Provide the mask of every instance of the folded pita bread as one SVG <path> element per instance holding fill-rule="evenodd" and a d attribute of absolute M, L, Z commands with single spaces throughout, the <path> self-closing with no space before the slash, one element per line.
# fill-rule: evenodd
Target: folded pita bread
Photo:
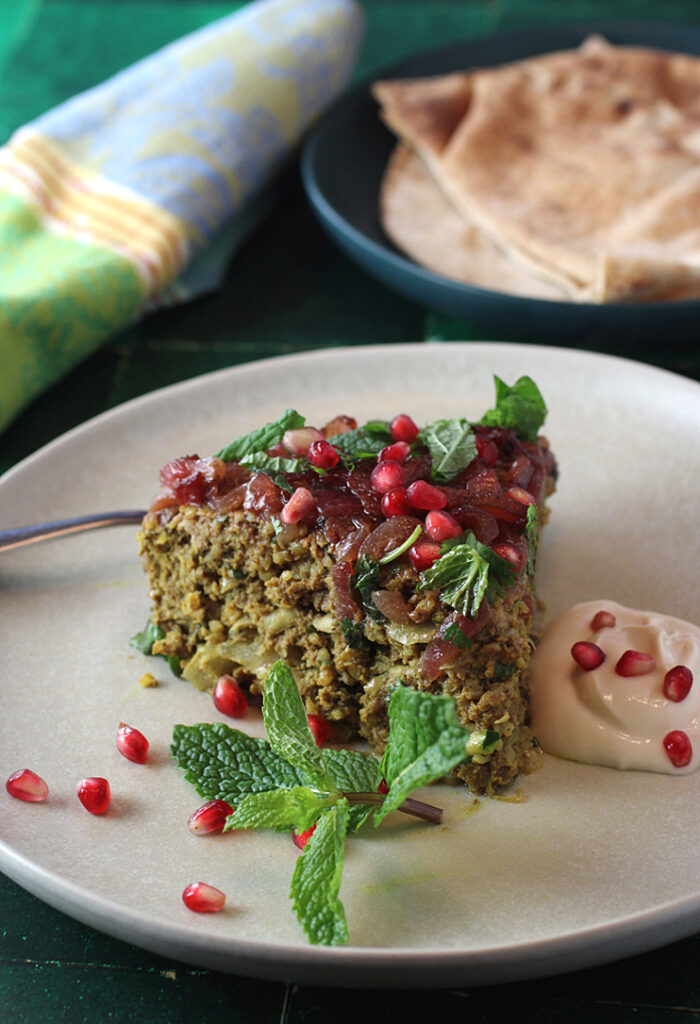
<path fill-rule="evenodd" d="M 423 160 L 439 190 L 469 227 L 467 244 L 483 248 L 482 234 L 524 273 L 574 300 L 599 302 L 676 299 L 700 295 L 700 58 L 639 48 L 616 47 L 595 36 L 576 50 L 548 54 L 506 65 L 428 79 L 376 83 L 373 90 L 388 126 Z M 496 271 L 492 286 L 503 291 Z M 398 238 L 395 224 L 386 228 Z"/>

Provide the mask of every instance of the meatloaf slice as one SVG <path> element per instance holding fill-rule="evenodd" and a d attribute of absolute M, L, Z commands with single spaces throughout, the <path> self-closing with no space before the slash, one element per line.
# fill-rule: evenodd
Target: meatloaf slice
<path fill-rule="evenodd" d="M 464 726 L 499 734 L 494 749 L 455 769 L 455 776 L 476 792 L 497 792 L 540 763 L 540 752 L 527 724 L 528 677 L 536 606 L 533 583 L 536 546 L 547 512 L 544 500 L 554 487 L 554 462 L 545 439 L 529 440 L 510 427 L 467 423 L 468 443 L 461 455 L 466 464 L 447 480 L 435 473 L 436 448 L 428 443 L 426 429 L 397 450 L 388 424 L 373 424 L 374 434 L 343 416 L 312 436 L 331 438 L 336 461 L 319 473 L 313 448 L 300 458 L 294 447 L 308 443 L 309 427 L 292 427 L 263 451 L 232 458 L 230 448 L 207 460 L 187 455 L 161 470 L 162 487 L 141 527 L 140 548 L 153 602 L 152 621 L 159 635 L 152 652 L 180 659 L 183 676 L 198 688 L 211 689 L 220 675 L 229 673 L 258 693 L 271 665 L 281 657 L 292 669 L 308 712 L 326 717 L 335 743 L 362 736 L 380 754 L 387 738 L 387 695 L 398 684 L 452 695 Z M 402 483 L 392 490 L 394 507 L 386 500 L 378 465 L 399 466 Z"/>

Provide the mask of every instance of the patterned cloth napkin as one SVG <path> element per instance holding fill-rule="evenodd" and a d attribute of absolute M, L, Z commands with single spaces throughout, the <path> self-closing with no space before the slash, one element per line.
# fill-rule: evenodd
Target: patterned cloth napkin
<path fill-rule="evenodd" d="M 110 337 L 156 305 L 183 300 L 215 286 L 233 249 L 263 210 L 275 182 L 307 128 L 348 82 L 361 34 L 362 18 L 353 0 L 256 0 L 235 13 L 170 45 L 19 129 L 0 151 L 0 430 L 39 393 Z"/>

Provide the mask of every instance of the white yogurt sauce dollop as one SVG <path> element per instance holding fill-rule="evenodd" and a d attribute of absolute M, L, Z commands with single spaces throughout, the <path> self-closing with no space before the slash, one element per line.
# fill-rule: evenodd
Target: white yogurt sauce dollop
<path fill-rule="evenodd" d="M 531 726 L 544 751 L 563 758 L 622 769 L 637 769 L 677 775 L 690 773 L 700 767 L 700 628 L 671 616 L 627 608 L 606 599 L 577 604 L 546 627 L 531 663 Z M 615 667 L 622 654 L 629 649 L 656 657 L 655 669 L 647 674 L 627 677 L 616 674 Z M 686 697 L 678 702 L 665 698 L 663 688 L 666 672 L 681 664 L 692 672 L 694 680 Z M 674 767 L 664 746 L 664 738 L 677 729 L 687 734 L 694 752 L 687 766 Z M 607 656 L 599 667 L 585 672 L 572 657 L 571 648 L 578 641 L 591 641 Z M 601 609 L 615 615 L 616 625 L 593 630 L 592 619 Z"/>

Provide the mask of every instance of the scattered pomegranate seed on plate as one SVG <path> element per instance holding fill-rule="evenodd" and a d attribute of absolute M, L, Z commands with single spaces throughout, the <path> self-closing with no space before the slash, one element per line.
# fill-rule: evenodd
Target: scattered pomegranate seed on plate
<path fill-rule="evenodd" d="M 624 677 L 633 677 L 647 674 L 654 671 L 656 664 L 656 660 L 654 656 L 641 652 L 633 650 L 627 650 L 620 657 L 615 667 L 616 673 Z"/>
<path fill-rule="evenodd" d="M 5 784 L 7 792 L 13 797 L 22 801 L 35 803 L 42 802 L 47 798 L 49 791 L 47 783 L 31 769 L 21 769 L 11 774 Z"/>
<path fill-rule="evenodd" d="M 309 727 L 314 737 L 316 744 L 320 747 L 327 740 L 330 731 L 328 723 L 321 715 L 313 714 L 308 714 L 308 721 Z"/>
<path fill-rule="evenodd" d="M 679 665 L 670 669 L 665 675 L 663 687 L 663 692 L 667 699 L 677 702 L 683 701 L 687 697 L 693 682 L 693 675 L 690 669 L 683 665 Z"/>
<path fill-rule="evenodd" d="M 122 755 L 129 760 L 135 763 L 142 764 L 146 762 L 149 749 L 149 743 L 145 736 L 138 730 L 122 722 L 119 725 L 117 733 L 117 748 Z"/>
<path fill-rule="evenodd" d="M 188 819 L 187 824 L 190 831 L 196 835 L 210 834 L 222 831 L 227 817 L 232 813 L 233 809 L 226 801 L 219 799 L 214 799 L 202 805 L 193 812 Z"/>
<path fill-rule="evenodd" d="M 243 716 L 247 707 L 247 701 L 245 695 L 236 679 L 229 675 L 222 675 L 218 680 L 212 693 L 213 702 L 217 710 L 228 717 L 239 718 Z"/>
<path fill-rule="evenodd" d="M 316 823 L 314 823 L 308 830 L 300 832 L 296 829 L 292 829 L 292 839 L 295 845 L 298 849 L 303 850 L 308 842 L 316 827 Z"/>
<path fill-rule="evenodd" d="M 599 646 L 589 641 L 579 641 L 574 643 L 571 649 L 572 657 L 583 671 L 591 671 L 601 666 L 607 657 Z"/>
<path fill-rule="evenodd" d="M 77 791 L 78 798 L 88 812 L 94 815 L 100 815 L 108 809 L 111 799 L 111 792 L 108 780 L 101 777 L 87 777 L 78 782 Z"/>
<path fill-rule="evenodd" d="M 218 889 L 206 883 L 197 882 L 187 885 L 182 894 L 182 899 L 188 909 L 197 913 L 218 912 L 224 907 L 226 898 L 224 893 Z"/>
<path fill-rule="evenodd" d="M 691 761 L 693 752 L 691 743 L 689 738 L 685 732 L 681 730 L 673 730 L 664 737 L 663 744 L 670 761 L 675 767 L 679 768 L 687 766 Z"/>

